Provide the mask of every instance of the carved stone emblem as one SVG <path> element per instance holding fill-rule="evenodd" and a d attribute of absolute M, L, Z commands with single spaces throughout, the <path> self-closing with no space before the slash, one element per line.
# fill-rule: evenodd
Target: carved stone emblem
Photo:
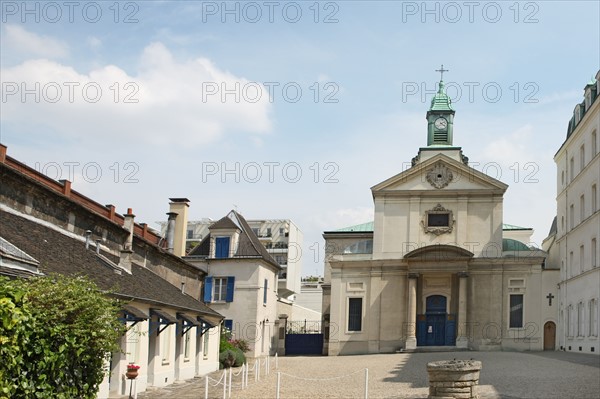
<path fill-rule="evenodd" d="M 441 162 L 434 165 L 433 169 L 428 172 L 426 176 L 427 181 L 434 187 L 438 189 L 444 188 L 451 182 L 453 178 L 453 174 L 451 170 L 442 163 Z"/>

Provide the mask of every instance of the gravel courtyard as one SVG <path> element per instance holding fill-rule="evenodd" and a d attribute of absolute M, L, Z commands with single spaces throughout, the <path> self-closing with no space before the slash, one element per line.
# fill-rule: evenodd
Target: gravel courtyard
<path fill-rule="evenodd" d="M 483 365 L 480 379 L 479 394 L 482 399 L 501 398 L 561 398 L 594 399 L 600 396 L 600 356 L 557 352 L 537 352 L 527 353 L 505 352 L 447 352 L 439 353 L 390 354 L 330 357 L 279 357 L 277 371 L 272 364 L 270 376 L 261 376 L 261 382 L 255 382 L 251 373 L 248 388 L 242 391 L 234 386 L 241 381 L 241 377 L 233 377 L 232 398 L 275 398 L 277 372 L 281 372 L 280 398 L 364 398 L 365 367 L 369 369 L 369 398 L 428 398 L 428 385 L 426 362 L 449 359 L 473 359 L 482 361 Z M 191 381 L 140 394 L 139 399 L 183 399 L 204 397 L 204 379 L 198 378 Z M 214 398 L 222 397 L 222 387 L 210 387 L 209 397 Z M 211 374 L 214 379 L 222 375 L 222 371 Z M 330 378 L 326 381 L 315 380 Z"/>

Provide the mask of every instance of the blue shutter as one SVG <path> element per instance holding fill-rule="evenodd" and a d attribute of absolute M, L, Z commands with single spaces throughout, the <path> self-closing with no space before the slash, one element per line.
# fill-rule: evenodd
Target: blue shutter
<path fill-rule="evenodd" d="M 227 287 L 226 298 L 226 302 L 233 302 L 234 295 L 235 277 L 231 276 L 227 276 Z"/>
<path fill-rule="evenodd" d="M 204 289 L 204 302 L 209 303 L 212 301 L 212 295 L 213 277 L 207 277 L 205 278 Z"/>
<path fill-rule="evenodd" d="M 233 320 L 229 319 L 225 319 L 224 322 L 224 327 L 228 329 L 231 333 L 233 329 Z"/>
<path fill-rule="evenodd" d="M 230 238 L 228 237 L 217 237 L 215 241 L 215 258 L 228 258 L 229 256 Z"/>

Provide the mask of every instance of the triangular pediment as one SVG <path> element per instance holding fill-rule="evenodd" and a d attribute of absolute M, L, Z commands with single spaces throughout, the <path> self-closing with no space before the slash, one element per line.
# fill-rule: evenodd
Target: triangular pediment
<path fill-rule="evenodd" d="M 373 196 L 389 194 L 411 194 L 411 192 L 435 192 L 439 193 L 456 191 L 469 192 L 485 191 L 491 193 L 502 194 L 507 190 L 508 185 L 444 154 L 440 153 L 378 184 L 371 188 Z"/>

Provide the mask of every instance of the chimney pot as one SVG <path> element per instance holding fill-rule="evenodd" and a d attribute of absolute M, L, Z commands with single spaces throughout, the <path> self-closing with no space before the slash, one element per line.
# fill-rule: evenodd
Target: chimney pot
<path fill-rule="evenodd" d="M 132 208 L 128 208 L 127 211 L 127 215 L 133 215 Z"/>
<path fill-rule="evenodd" d="M 100 245 L 101 239 L 97 239 L 96 242 L 96 254 L 100 254 Z"/>
<path fill-rule="evenodd" d="M 90 239 L 92 232 L 91 230 L 86 230 L 85 233 L 86 240 L 85 245 L 86 250 L 88 250 L 89 249 Z"/>

